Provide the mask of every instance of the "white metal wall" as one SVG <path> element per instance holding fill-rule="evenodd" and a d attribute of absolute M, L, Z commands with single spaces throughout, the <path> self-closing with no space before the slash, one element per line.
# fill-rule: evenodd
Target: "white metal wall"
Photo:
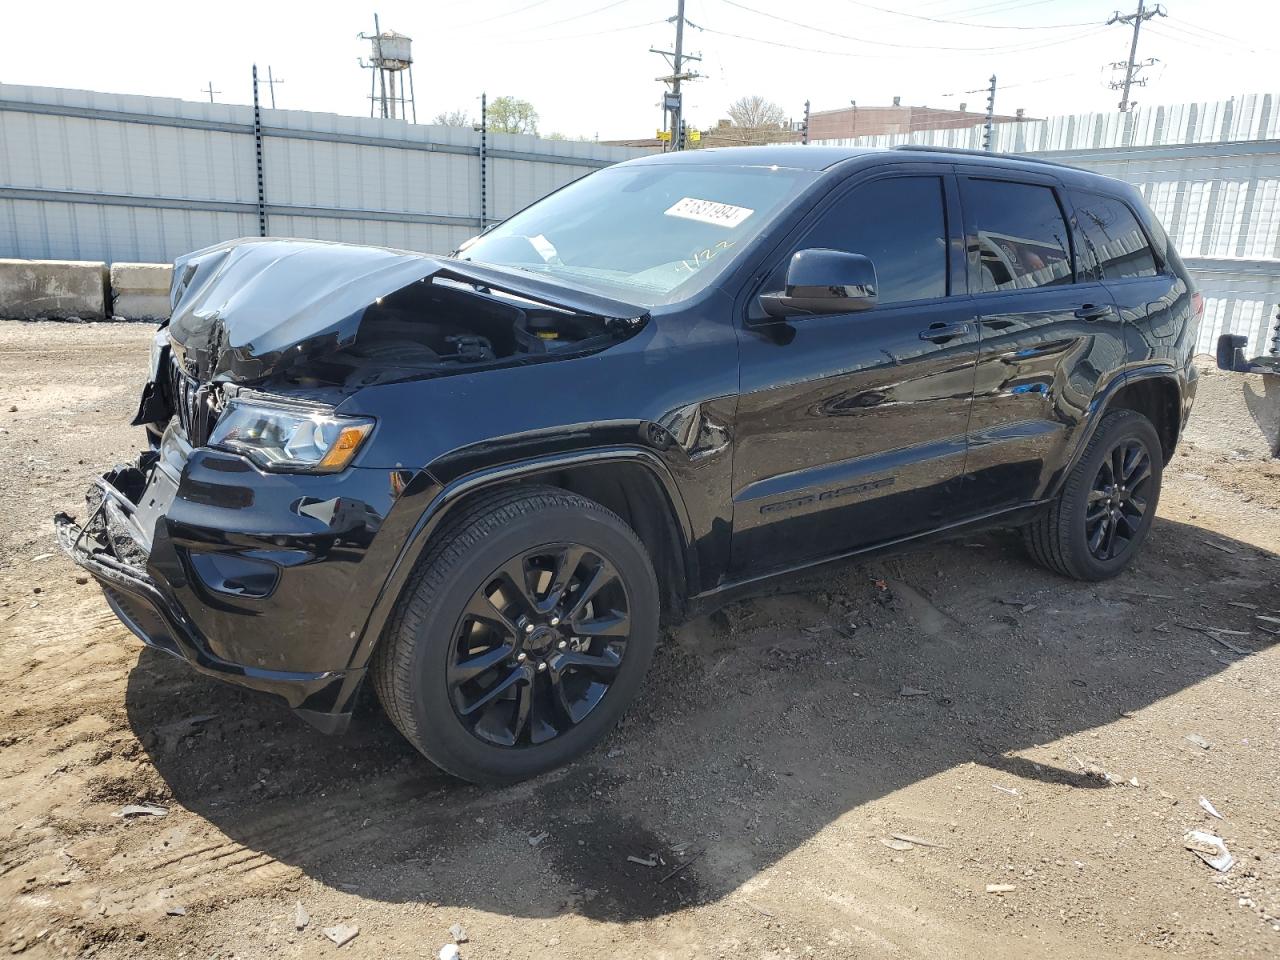
<path fill-rule="evenodd" d="M 1280 94 L 1253 94 L 1224 101 L 1138 108 L 1129 114 L 1099 113 L 1059 116 L 1033 122 L 996 124 L 993 128 L 994 150 L 1041 156 L 1123 180 L 1138 186 L 1201 286 L 1207 302 L 1197 349 L 1211 353 L 1220 332 L 1248 334 L 1253 352 L 1265 350 L 1280 300 Z M 977 127 L 826 141 L 830 144 L 885 147 L 908 143 L 981 150 L 984 129 Z"/>
<path fill-rule="evenodd" d="M 214 242 L 259 234 L 257 173 L 252 107 L 0 84 L 0 258 L 166 261 Z M 263 168 L 268 233 L 394 246 L 434 253 L 446 253 L 479 229 L 481 213 L 479 133 L 473 130 L 296 111 L 262 110 Z M 493 133 L 488 138 L 486 223 L 500 220 L 551 191 L 594 170 L 648 151 Z"/>

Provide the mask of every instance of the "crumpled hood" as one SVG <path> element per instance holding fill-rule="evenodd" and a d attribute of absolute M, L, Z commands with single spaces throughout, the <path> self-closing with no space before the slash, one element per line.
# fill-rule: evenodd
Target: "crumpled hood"
<path fill-rule="evenodd" d="M 366 308 L 373 302 L 423 278 L 443 278 L 482 285 L 557 307 L 638 324 L 647 316 L 644 308 L 547 282 L 538 277 L 496 267 L 394 249 L 309 240 L 244 238 L 205 248 L 175 260 L 171 292 L 170 337 L 187 371 L 200 378 L 245 381 L 266 377 L 300 361 L 340 349 L 353 341 Z"/>

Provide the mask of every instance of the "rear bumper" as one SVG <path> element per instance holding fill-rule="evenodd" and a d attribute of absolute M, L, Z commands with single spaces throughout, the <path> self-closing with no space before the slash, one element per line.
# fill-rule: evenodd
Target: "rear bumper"
<path fill-rule="evenodd" d="M 137 506 L 116 484 L 116 471 L 95 481 L 89 492 L 89 504 L 97 503 L 83 526 L 63 512 L 55 516 L 54 525 L 60 548 L 100 583 L 110 607 L 124 625 L 149 646 L 184 660 L 199 673 L 280 698 L 306 722 L 326 733 L 341 733 L 349 724 L 353 702 L 365 672 L 363 668 L 309 672 L 267 668 L 218 656 L 188 608 L 178 598 L 179 593 L 191 594 L 187 565 L 170 535 L 167 522 L 157 522 L 149 543 L 138 535 Z M 198 604 L 198 614 L 208 616 L 208 611 Z"/>

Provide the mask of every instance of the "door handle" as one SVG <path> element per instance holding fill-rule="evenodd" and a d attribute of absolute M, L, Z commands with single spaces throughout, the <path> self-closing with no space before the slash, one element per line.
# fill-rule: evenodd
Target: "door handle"
<path fill-rule="evenodd" d="M 1095 321 L 1111 315 L 1113 311 L 1111 305 L 1103 305 L 1085 304 L 1074 312 L 1074 317 L 1087 321 Z"/>
<path fill-rule="evenodd" d="M 919 339 L 939 343 L 970 333 L 972 329 L 971 323 L 967 321 L 949 323 L 943 322 L 934 323 L 919 333 Z"/>

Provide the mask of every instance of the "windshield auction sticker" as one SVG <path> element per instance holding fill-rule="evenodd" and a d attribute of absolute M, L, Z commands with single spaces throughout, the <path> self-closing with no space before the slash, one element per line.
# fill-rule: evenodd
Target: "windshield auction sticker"
<path fill-rule="evenodd" d="M 665 215 L 693 220 L 728 228 L 736 227 L 754 212 L 752 209 L 729 204 L 688 197 L 681 199 L 665 211 Z"/>

